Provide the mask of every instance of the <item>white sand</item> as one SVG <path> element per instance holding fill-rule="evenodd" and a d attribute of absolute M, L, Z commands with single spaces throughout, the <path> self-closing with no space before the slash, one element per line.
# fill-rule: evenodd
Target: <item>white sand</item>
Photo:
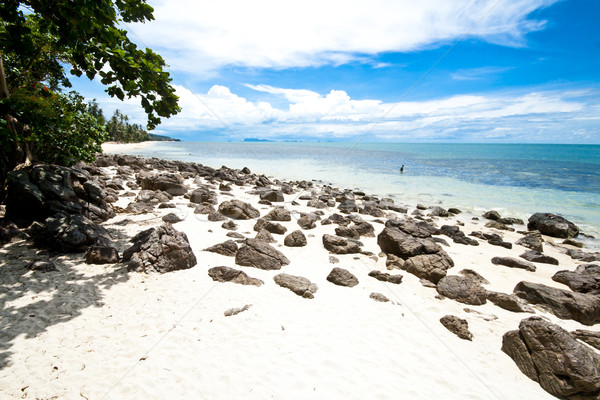
<path fill-rule="evenodd" d="M 125 152 L 137 149 L 140 149 L 148 147 L 158 142 L 154 141 L 145 141 L 147 142 L 131 143 L 108 142 L 102 143 L 102 148 L 103 152 L 109 153 L 120 152 Z"/>
<path fill-rule="evenodd" d="M 121 214 L 103 224 L 114 232 L 120 252 L 128 246 L 127 239 L 144 228 L 162 223 L 159 216 L 175 211 L 186 219 L 173 226 L 187 234 L 199 263 L 192 269 L 162 274 L 127 273 L 123 264 L 103 266 L 84 264 L 82 255 L 54 258 L 61 272 L 45 273 L 24 270 L 34 251 L 21 241 L 0 248 L 2 319 L 0 369 L 0 398 L 117 399 L 522 399 L 534 400 L 555 398 L 521 373 L 513 361 L 500 350 L 502 334 L 517 327 L 520 320 L 531 315 L 508 312 L 491 304 L 471 307 L 448 299 L 439 300 L 435 289 L 423 287 L 415 276 L 403 271 L 388 271 L 405 275 L 401 285 L 386 284 L 366 275 L 373 269 L 386 271 L 385 258 L 375 260 L 363 255 L 335 255 L 341 262 L 332 266 L 320 239 L 324 233 L 334 234 L 334 224 L 306 231 L 309 246 L 301 248 L 283 247 L 283 235 L 273 235 L 277 240 L 276 247 L 292 261 L 279 272 L 305 276 L 320 287 L 314 299 L 304 299 L 273 283 L 275 272 L 234 265 L 234 258 L 203 251 L 208 246 L 228 240 L 220 222 L 209 222 L 206 215 L 196 215 L 182 196 L 174 199 L 179 208 L 158 210 L 151 214 L 136 216 Z M 449 275 L 471 267 L 490 281 L 489 289 L 510 293 L 518 281 L 528 280 L 561 287 L 549 278 L 559 269 L 575 269 L 576 263 L 545 243 L 545 253 L 560 259 L 561 267 L 539 264 L 535 273 L 490 264 L 491 257 L 499 255 L 516 256 L 527 249 L 516 245 L 510 250 L 482 243 L 477 247 L 452 244 L 447 250 L 456 263 Z M 259 287 L 214 282 L 206 273 L 209 268 L 222 265 L 238 268 L 266 283 Z M 471 342 L 460 339 L 441 326 L 439 319 L 449 313 L 466 319 L 475 338 Z M 333 266 L 345 267 L 359 278 L 359 285 L 352 288 L 340 287 L 325 281 Z M 463 231 L 482 230 L 485 221 L 471 221 L 471 215 L 462 214 L 457 217 L 436 220 L 439 225 L 464 221 Z M 244 188 L 234 186 L 234 197 L 251 203 L 265 215 L 271 207 L 257 204 L 258 196 L 245 194 Z M 587 328 L 573 321 L 563 321 L 538 309 L 537 313 L 568 329 Z M 291 204 L 300 194 L 286 195 L 285 207 L 294 212 L 314 210 Z M 238 221 L 238 231 L 254 238 L 253 221 Z M 379 254 L 376 238 L 362 238 L 364 249 Z M 378 303 L 368 297 L 371 292 L 381 292 L 395 303 Z M 251 304 L 250 310 L 225 318 L 224 310 Z M 295 219 L 282 223 L 290 232 L 299 228 Z M 521 235 L 503 232 L 505 240 L 513 242 Z M 123 226 L 114 223 L 126 218 L 137 221 Z M 133 198 L 121 198 L 118 205 L 124 206 Z M 219 202 L 232 198 L 220 192 Z M 375 223 L 376 234 L 384 227 Z M 326 209 L 326 216 L 338 210 Z"/>

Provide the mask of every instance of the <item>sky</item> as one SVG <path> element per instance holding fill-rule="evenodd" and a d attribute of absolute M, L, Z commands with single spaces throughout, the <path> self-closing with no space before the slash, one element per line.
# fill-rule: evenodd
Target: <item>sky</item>
<path fill-rule="evenodd" d="M 183 111 L 160 125 L 154 132 L 188 141 L 238 141 L 250 138 L 273 140 L 377 142 L 450 142 L 567 143 L 600 144 L 600 0 L 381 0 L 311 0 L 295 1 L 267 0 L 147 0 L 154 9 L 155 20 L 141 24 L 123 24 L 131 39 L 142 48 L 148 47 L 162 55 L 168 65 Z M 137 99 L 119 100 L 108 97 L 98 80 L 72 79 L 76 89 L 90 99 L 96 98 L 108 116 L 117 108 L 128 114 L 134 122 L 145 124 L 145 116 Z"/>

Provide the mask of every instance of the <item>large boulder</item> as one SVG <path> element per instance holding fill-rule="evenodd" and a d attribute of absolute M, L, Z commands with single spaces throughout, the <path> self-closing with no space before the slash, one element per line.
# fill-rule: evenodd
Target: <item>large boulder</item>
<path fill-rule="evenodd" d="M 186 194 L 188 189 L 184 184 L 183 178 L 179 174 L 162 173 L 157 174 L 145 174 L 141 177 L 140 182 L 142 189 L 149 190 L 160 190 L 168 193 L 173 196 L 180 196 Z"/>
<path fill-rule="evenodd" d="M 46 219 L 45 223 L 34 222 L 29 229 L 29 234 L 37 245 L 64 252 L 73 252 L 75 253 L 84 252 L 91 246 L 110 246 L 112 243 L 109 232 L 103 227 L 93 222 L 81 215 L 56 216 Z"/>
<path fill-rule="evenodd" d="M 577 237 L 579 233 L 579 229 L 576 225 L 562 217 L 551 213 L 535 213 L 529 218 L 527 226 L 528 230 L 537 230 L 543 234 L 554 237 L 561 238 L 572 238 Z"/>
<path fill-rule="evenodd" d="M 193 191 L 190 195 L 190 203 L 199 204 L 210 204 L 214 205 L 218 204 L 218 199 L 216 193 L 204 188 L 198 188 Z"/>
<path fill-rule="evenodd" d="M 219 266 L 208 269 L 208 274 L 214 281 L 223 282 L 230 282 L 243 285 L 248 285 L 261 286 L 265 283 L 262 280 L 248 276 L 245 272 L 232 268 L 224 266 Z"/>
<path fill-rule="evenodd" d="M 157 272 L 161 273 L 190 268 L 196 265 L 197 261 L 185 233 L 177 231 L 169 224 L 165 224 L 156 228 L 151 228 L 141 232 L 132 239 L 134 243 L 131 247 L 125 250 L 123 254 L 123 261 L 128 263 L 128 271 L 143 272 Z"/>
<path fill-rule="evenodd" d="M 428 238 L 437 233 L 438 229 L 424 221 L 420 221 L 406 218 L 408 219 L 390 219 L 385 223 L 385 227 L 396 228 L 405 233 L 415 237 L 422 238 Z"/>
<path fill-rule="evenodd" d="M 436 286 L 439 294 L 462 303 L 472 305 L 481 305 L 486 303 L 486 290 L 482 287 L 478 281 L 467 276 L 450 275 L 440 279 Z"/>
<path fill-rule="evenodd" d="M 399 268 L 408 272 L 422 279 L 425 279 L 435 284 L 447 274 L 447 270 L 451 268 L 454 264 L 452 259 L 444 252 L 415 256 L 408 259 L 403 263 L 399 264 Z"/>
<path fill-rule="evenodd" d="M 295 276 L 283 273 L 280 273 L 274 277 L 275 283 L 282 287 L 286 288 L 290 290 L 296 294 L 304 298 L 310 299 L 314 298 L 314 293 L 316 293 L 319 287 L 306 278 L 298 276 Z"/>
<path fill-rule="evenodd" d="M 538 304 L 545 309 L 562 319 L 572 319 L 586 325 L 593 325 L 600 322 L 600 296 L 588 294 L 579 293 L 552 287 L 541 284 L 522 281 L 516 285 L 513 291 L 516 295 L 532 304 Z"/>
<path fill-rule="evenodd" d="M 572 290 L 576 292 L 600 295 L 600 264 L 581 264 L 573 271 L 569 271 L 565 270 L 556 272 L 552 278 L 552 279 L 557 282 L 565 284 Z"/>
<path fill-rule="evenodd" d="M 424 254 L 433 254 L 443 252 L 442 248 L 431 238 L 421 238 L 410 235 L 397 228 L 391 227 L 385 227 L 381 233 L 377 236 L 377 242 L 383 252 L 393 254 L 406 260 L 411 257 Z"/>
<path fill-rule="evenodd" d="M 265 242 L 255 239 L 247 239 L 245 243 L 237 252 L 235 260 L 235 263 L 242 266 L 249 266 L 266 270 L 279 270 L 282 266 L 290 263 L 290 261 L 280 252 Z"/>
<path fill-rule="evenodd" d="M 38 164 L 9 172 L 7 177 L 6 200 L 6 218 L 14 222 L 21 227 L 28 226 L 34 221 L 41 222 L 52 216 L 63 215 L 82 215 L 94 222 L 101 222 L 113 217 L 115 213 L 106 201 L 106 193 L 98 182 L 86 171 L 75 167 L 71 168 L 46 164 Z"/>
<path fill-rule="evenodd" d="M 570 334 L 559 326 L 551 323 L 539 317 L 531 317 L 520 322 L 518 330 L 510 331 L 503 335 L 502 351 L 511 357 L 523 373 L 531 379 L 539 383 L 542 388 L 554 396 L 575 400 L 595 400 L 600 398 L 600 355 L 578 341 Z"/>
<path fill-rule="evenodd" d="M 255 208 L 249 204 L 235 199 L 233 200 L 225 201 L 219 205 L 218 212 L 223 215 L 229 217 L 233 219 L 246 220 L 260 217 L 260 212 Z"/>
<path fill-rule="evenodd" d="M 275 207 L 266 215 L 265 215 L 264 219 L 268 221 L 291 221 L 291 213 L 286 209 L 282 207 Z"/>

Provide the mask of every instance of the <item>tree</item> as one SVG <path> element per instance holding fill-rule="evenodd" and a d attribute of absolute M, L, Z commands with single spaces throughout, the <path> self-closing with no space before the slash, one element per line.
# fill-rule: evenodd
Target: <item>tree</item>
<path fill-rule="evenodd" d="M 1 138 L 3 144 L 8 142 L 10 149 L 0 169 L 0 180 L 8 168 L 35 157 L 30 147 L 32 127 L 36 120 L 33 116 L 15 107 L 27 105 L 12 99 L 17 92 L 35 97 L 47 90 L 56 93 L 63 87 L 71 87 L 62 65 L 69 65 L 71 73 L 77 76 L 86 75 L 90 80 L 99 75 L 109 95 L 120 99 L 137 97 L 148 117 L 147 127 L 152 130 L 163 118 L 167 118 L 179 112 L 178 101 L 163 59 L 150 49 L 140 50 L 127 36 L 127 32 L 119 27 L 119 23 L 142 22 L 153 20 L 152 7 L 143 0 L 3 0 L 0 4 L 0 92 L 2 119 L 0 126 L 6 137 Z M 28 116 L 33 119 L 20 120 Z"/>

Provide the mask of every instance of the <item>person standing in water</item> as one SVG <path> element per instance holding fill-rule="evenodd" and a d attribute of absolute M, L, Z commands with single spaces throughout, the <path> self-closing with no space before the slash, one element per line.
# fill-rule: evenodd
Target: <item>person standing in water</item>
<path fill-rule="evenodd" d="M 400 169 L 400 173 L 403 173 L 404 171 L 404 164 L 403 164 Z"/>

